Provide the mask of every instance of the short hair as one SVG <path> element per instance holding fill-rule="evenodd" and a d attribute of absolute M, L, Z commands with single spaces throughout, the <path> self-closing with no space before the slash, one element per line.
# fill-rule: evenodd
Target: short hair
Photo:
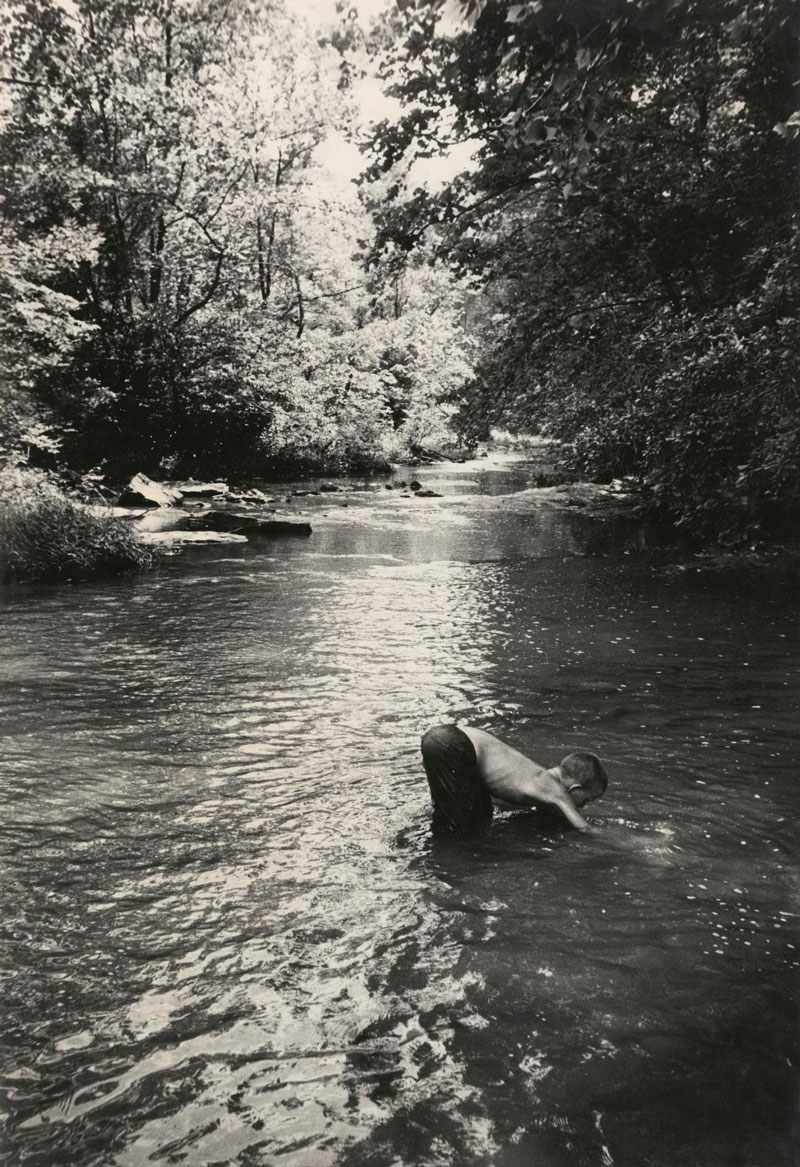
<path fill-rule="evenodd" d="M 560 764 L 560 768 L 563 776 L 572 785 L 578 784 L 584 789 L 596 783 L 600 784 L 601 794 L 605 792 L 608 784 L 608 777 L 600 760 L 595 754 L 588 752 L 575 752 L 564 758 Z"/>

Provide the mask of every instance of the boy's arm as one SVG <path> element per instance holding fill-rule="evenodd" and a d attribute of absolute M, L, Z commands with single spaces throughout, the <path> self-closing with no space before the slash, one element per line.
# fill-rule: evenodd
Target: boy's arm
<path fill-rule="evenodd" d="M 529 773 L 519 777 L 512 790 L 505 784 L 502 792 L 490 787 L 494 803 L 504 809 L 516 809 L 521 807 L 542 806 L 557 809 L 573 827 L 585 833 L 591 832 L 590 826 L 575 806 L 569 795 L 553 776 L 537 767 L 537 772 L 534 776 Z"/>
<path fill-rule="evenodd" d="M 573 827 L 585 833 L 591 831 L 590 826 L 577 809 L 567 793 L 560 784 L 551 774 L 545 772 L 537 776 L 532 794 L 536 801 L 558 809 Z"/>
<path fill-rule="evenodd" d="M 575 807 L 566 794 L 563 799 L 551 804 L 557 807 L 567 819 L 573 827 L 585 833 L 591 832 L 591 828 L 587 822 Z"/>

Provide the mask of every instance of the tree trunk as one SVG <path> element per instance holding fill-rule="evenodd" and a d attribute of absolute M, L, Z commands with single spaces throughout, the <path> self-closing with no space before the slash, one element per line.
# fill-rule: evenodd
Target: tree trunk
<path fill-rule="evenodd" d="M 262 303 L 266 303 L 269 297 L 270 291 L 267 275 L 267 268 L 264 257 L 263 221 L 260 215 L 256 218 L 257 251 L 258 273 L 259 290 L 261 295 Z"/>
<path fill-rule="evenodd" d="M 272 265 L 277 218 L 277 209 L 273 206 L 266 235 L 266 247 L 265 243 L 265 222 L 261 214 L 257 215 L 256 224 L 258 277 L 259 289 L 263 305 L 269 301 L 272 287 Z M 274 184 L 276 190 L 280 185 L 283 172 L 283 157 L 279 151 Z M 253 168 L 254 179 L 257 187 L 259 180 L 259 166 Z"/>
<path fill-rule="evenodd" d="M 157 217 L 155 227 L 150 229 L 150 268 L 148 302 L 152 307 L 158 303 L 160 297 L 163 277 L 163 255 L 166 233 L 166 224 L 163 211 Z M 173 77 L 172 48 L 172 25 L 167 21 L 164 25 L 164 85 L 167 92 L 171 89 Z"/>
<path fill-rule="evenodd" d="M 155 227 L 150 229 L 150 270 L 148 303 L 152 306 L 157 304 L 160 296 L 163 274 L 163 251 L 166 233 L 166 226 L 163 213 L 158 216 Z"/>
<path fill-rule="evenodd" d="M 297 327 L 297 339 L 301 338 L 303 333 L 305 320 L 304 315 L 304 304 L 299 277 L 295 274 L 294 279 L 297 295 L 298 322 Z"/>

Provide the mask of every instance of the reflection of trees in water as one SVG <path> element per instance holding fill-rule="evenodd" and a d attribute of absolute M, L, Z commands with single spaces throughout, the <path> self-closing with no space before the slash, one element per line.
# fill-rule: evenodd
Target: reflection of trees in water
<path fill-rule="evenodd" d="M 349 1110 L 377 1115 L 371 1133 L 341 1153 L 342 1167 L 387 1167 L 391 1164 L 577 1167 L 613 1163 L 626 1165 L 707 1163 L 771 1167 L 790 1164 L 789 1121 L 793 1080 L 790 1027 L 785 1026 L 789 985 L 765 982 L 755 969 L 741 969 L 736 993 L 722 988 L 715 970 L 695 970 L 691 935 L 665 936 L 663 945 L 632 911 L 627 944 L 594 946 L 583 919 L 575 920 L 570 908 L 579 901 L 569 877 L 570 867 L 587 876 L 571 837 L 554 829 L 544 834 L 524 815 L 498 822 L 488 836 L 475 842 L 429 841 L 409 866 L 431 878 L 419 930 L 401 929 L 377 954 L 366 978 L 370 992 L 403 1003 L 359 1032 L 344 1069 Z M 592 911 L 614 899 L 602 885 L 592 899 Z"/>
<path fill-rule="evenodd" d="M 663 534 L 653 524 L 644 522 L 637 516 L 626 514 L 605 517 L 601 519 L 567 511 L 566 520 L 576 553 L 591 556 L 614 557 L 628 551 L 657 551 L 663 544 Z M 565 512 L 557 512 L 557 524 L 565 523 Z"/>

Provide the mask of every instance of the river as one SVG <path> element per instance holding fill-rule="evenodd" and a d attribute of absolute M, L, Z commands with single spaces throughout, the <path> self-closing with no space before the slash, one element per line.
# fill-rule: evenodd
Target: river
<path fill-rule="evenodd" d="M 798 912 L 798 619 L 786 596 L 721 589 L 665 574 L 638 527 L 538 505 L 508 506 L 503 496 L 530 484 L 530 467 L 504 459 L 414 472 L 444 499 L 401 499 L 396 490 L 293 501 L 312 510 L 312 537 L 189 550 L 148 574 L 107 583 L 9 588 L 4 621 L 4 853 L 6 1134 L 4 1162 L 67 1167 L 144 1167 L 153 1163 L 253 1167 L 782 1167 L 796 1161 Z M 418 738 L 429 725 L 455 718 L 492 731 L 548 766 L 572 749 L 597 750 L 611 777 L 605 798 L 586 809 L 596 832 L 585 837 L 523 813 L 499 815 L 482 839 L 432 840 Z"/>

